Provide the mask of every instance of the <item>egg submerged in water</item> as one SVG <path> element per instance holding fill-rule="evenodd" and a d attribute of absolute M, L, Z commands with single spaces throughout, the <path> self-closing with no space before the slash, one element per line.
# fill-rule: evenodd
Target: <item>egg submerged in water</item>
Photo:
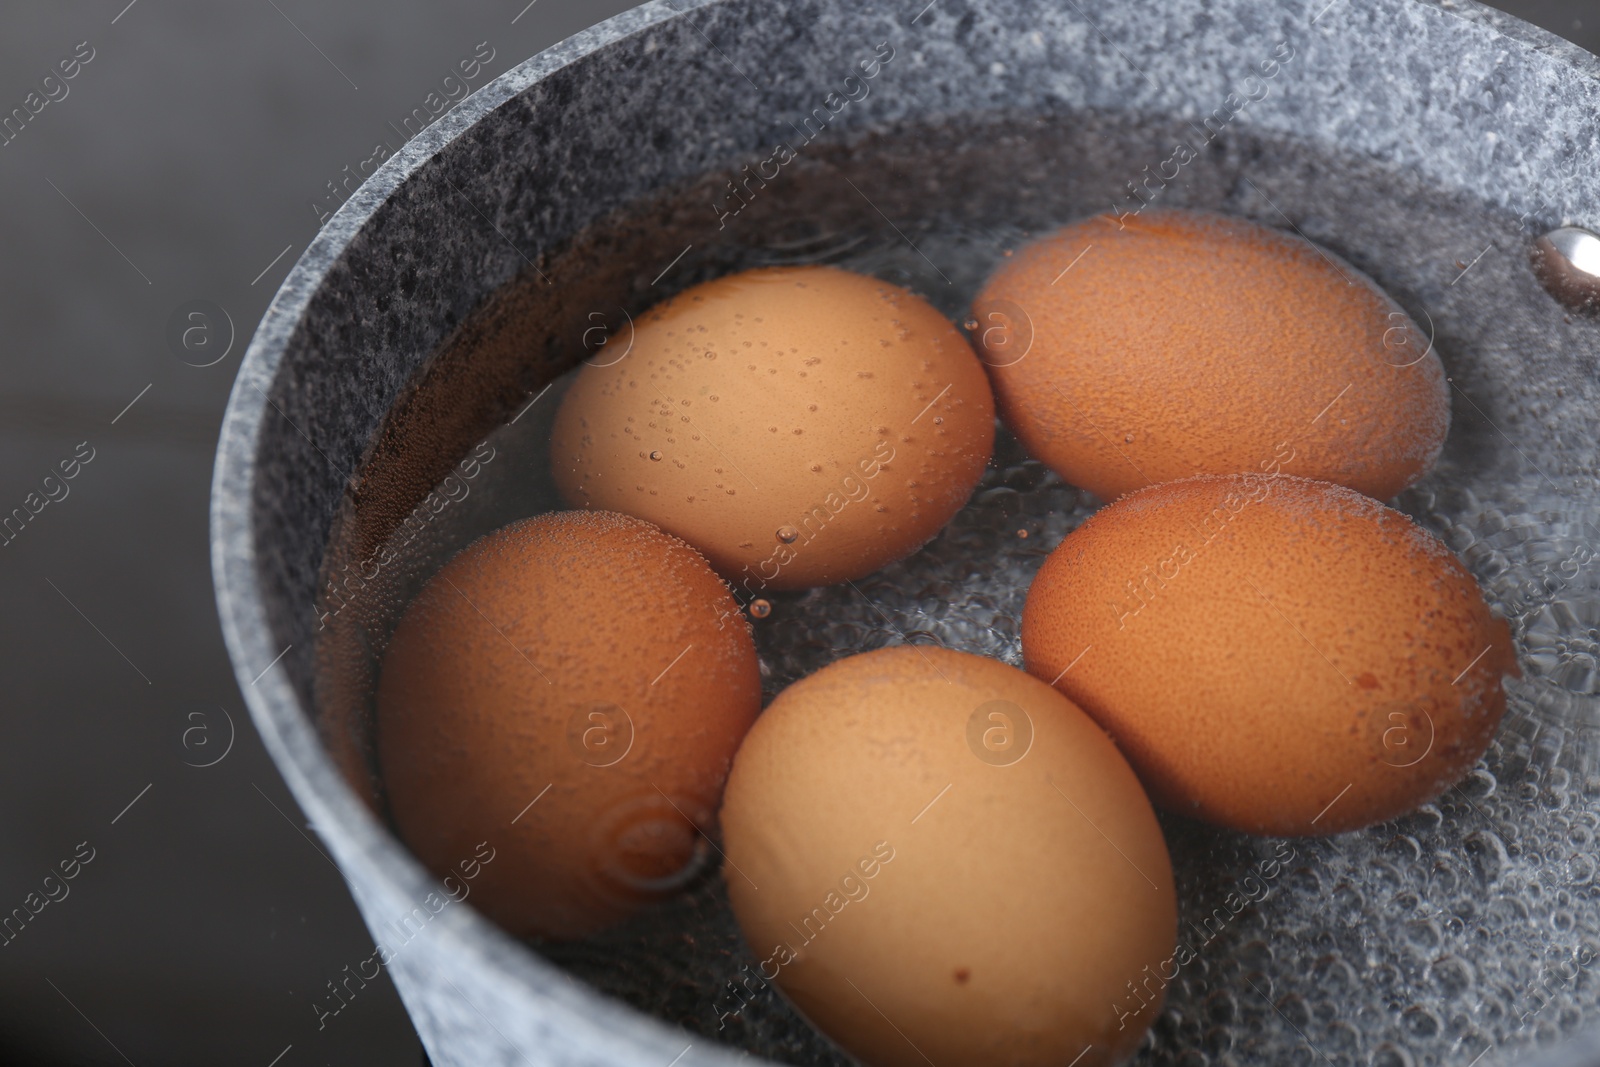
<path fill-rule="evenodd" d="M 1517 671 L 1508 625 L 1488 608 L 1472 576 L 1442 543 L 1398 512 L 1345 487 L 1287 475 L 1201 476 L 1138 491 L 1098 511 L 1061 543 L 1041 567 L 1028 594 L 1021 624 L 1025 668 L 1062 691 L 1110 733 L 1158 804 L 1170 810 L 1243 831 L 1280 835 L 1329 834 L 1352 830 L 1404 814 L 1437 797 L 1469 771 L 1490 744 L 1506 705 L 1501 675 Z"/>
<path fill-rule="evenodd" d="M 486 847 L 494 856 L 472 883 L 471 903 L 514 934 L 572 939 L 602 929 L 682 887 L 710 859 L 701 831 L 710 828 L 733 752 L 760 708 L 760 677 L 749 628 L 724 584 L 695 550 L 640 519 L 603 512 L 565 512 L 515 522 L 472 543 L 434 576 L 405 613 L 385 653 L 377 694 L 377 751 L 389 805 L 397 830 L 421 861 L 442 876 Z"/>
<path fill-rule="evenodd" d="M 1083 1067 L 1118 1063 L 1130 1056 L 1160 1009 L 1161 992 L 1133 1001 L 1129 986 L 1174 957 L 1176 913 L 1170 858 L 1152 810 L 1132 771 L 1102 730 L 1051 687 L 993 659 L 932 647 L 898 646 L 839 660 L 782 691 L 747 736 L 730 774 L 722 815 L 726 861 L 723 872 L 734 913 L 760 969 L 823 1032 L 871 1067 L 990 1067 Z M 717 1010 L 736 1014 L 742 1005 L 731 1001 Z"/>
<path fill-rule="evenodd" d="M 1277 471 L 1332 481 L 1385 500 L 1425 475 L 1439 455 L 1449 427 L 1450 398 L 1443 367 L 1430 336 L 1366 275 L 1306 239 L 1239 218 L 1197 211 L 1149 209 L 1133 216 L 1099 215 L 1070 225 L 1018 251 L 996 271 L 972 305 L 1003 418 L 1030 452 L 1069 482 L 1108 500 L 1148 485 L 1203 474 Z"/>
<path fill-rule="evenodd" d="M 796 589 L 860 578 L 927 543 L 966 502 L 993 451 L 993 397 L 981 365 L 963 335 L 925 300 L 897 286 L 830 266 L 757 269 L 698 285 L 658 305 L 638 319 L 630 344 L 617 337 L 580 370 L 557 415 L 551 446 L 553 475 L 569 505 L 625 512 L 649 520 L 701 550 L 744 601 L 769 590 Z"/>

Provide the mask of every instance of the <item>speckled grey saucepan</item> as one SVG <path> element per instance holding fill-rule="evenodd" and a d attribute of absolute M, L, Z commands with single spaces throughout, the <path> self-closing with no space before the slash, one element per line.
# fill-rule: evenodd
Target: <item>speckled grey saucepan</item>
<path fill-rule="evenodd" d="M 505 73 L 387 161 L 322 230 L 278 292 L 245 355 L 220 438 L 212 506 L 212 551 L 220 614 L 237 676 L 266 745 L 338 863 L 373 929 L 413 909 L 436 885 L 340 773 L 311 718 L 315 584 L 334 518 L 376 429 L 424 361 L 483 298 L 585 226 L 658 188 L 764 156 L 783 120 L 805 115 L 873 43 L 893 42 L 894 82 L 838 115 L 832 134 L 842 138 L 878 125 L 967 113 L 1096 110 L 1203 122 L 1282 39 L 1296 41 L 1296 74 L 1233 119 L 1242 128 L 1340 149 L 1416 175 L 1424 184 L 1551 225 L 1600 219 L 1600 168 L 1589 166 L 1600 132 L 1600 61 L 1538 30 L 1464 0 L 934 0 L 682 0 L 648 4 L 583 33 Z M 479 1066 L 513 1063 L 679 1065 L 735 1062 L 734 1052 L 682 1033 L 589 990 L 466 907 L 444 908 L 389 966 L 434 1063 Z M 1550 1063 L 1593 1063 L 1599 1044 L 1558 1050 Z"/>

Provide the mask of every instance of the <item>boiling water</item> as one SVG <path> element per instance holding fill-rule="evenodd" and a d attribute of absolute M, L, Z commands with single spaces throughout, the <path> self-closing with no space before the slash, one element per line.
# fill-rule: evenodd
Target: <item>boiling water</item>
<path fill-rule="evenodd" d="M 1514 629 L 1521 668 L 1499 738 L 1478 768 L 1429 807 L 1360 833 L 1287 841 L 1249 837 L 1163 815 L 1180 900 L 1180 938 L 1195 958 L 1119 992 L 1119 1004 L 1164 989 L 1167 1004 L 1137 1060 L 1146 1064 L 1500 1064 L 1600 1019 L 1600 509 L 1595 507 L 1598 321 L 1570 318 L 1539 288 L 1526 262 L 1530 240 L 1556 219 L 1524 219 L 1432 191 L 1414 179 L 1308 145 L 1218 137 L 1159 198 L 1160 205 L 1214 208 L 1303 233 L 1373 275 L 1431 333 L 1453 383 L 1453 429 L 1437 470 L 1396 502 L 1461 556 Z M 489 301 L 425 373 L 367 462 L 363 482 L 404 487 L 352 498 L 330 545 L 318 696 L 324 731 L 352 778 L 383 805 L 370 751 L 371 684 L 388 632 L 415 591 L 453 552 L 507 521 L 560 507 L 548 474 L 549 427 L 573 364 L 621 340 L 628 316 L 692 283 L 739 268 L 772 263 L 829 263 L 876 275 L 922 293 L 957 323 L 989 270 L 1030 235 L 1096 210 L 1138 208 L 1125 183 L 1193 137 L 1192 127 L 1080 115 L 1018 123 L 1001 117 L 883 133 L 848 146 L 811 146 L 734 215 L 725 183 L 744 162 L 605 221 Z M 1048 552 L 1099 505 L 1029 458 L 1006 433 L 968 506 L 921 552 L 851 585 L 769 596 L 770 614 L 754 622 L 766 696 L 843 655 L 904 642 L 939 644 L 1020 664 L 1019 621 L 1028 584 Z M 729 984 L 756 963 L 740 939 L 715 870 L 704 870 L 686 894 L 584 943 L 533 947 L 591 984 L 689 1032 L 789 1064 L 848 1063 L 769 989 L 729 1017 Z M 461 390 L 498 391 L 493 417 L 447 418 Z M 386 540 L 396 558 L 352 588 L 344 569 Z M 466 456 L 430 497 L 426 485 Z"/>

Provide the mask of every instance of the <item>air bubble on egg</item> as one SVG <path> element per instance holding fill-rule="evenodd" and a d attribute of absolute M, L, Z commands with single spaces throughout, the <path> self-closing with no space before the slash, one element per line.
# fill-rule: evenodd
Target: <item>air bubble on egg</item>
<path fill-rule="evenodd" d="M 929 302 L 874 278 L 827 267 L 759 269 L 705 283 L 657 306 L 639 321 L 625 371 L 582 365 L 555 418 L 551 474 L 570 505 L 623 509 L 655 523 L 699 548 L 718 571 L 735 583 L 759 572 L 768 589 L 797 589 L 861 577 L 913 551 L 937 533 L 968 497 L 992 450 L 994 419 L 988 379 L 966 339 Z M 729 405 L 707 404 L 690 423 L 693 441 L 708 445 L 673 455 L 688 475 L 720 457 L 736 463 L 760 505 L 734 507 L 733 496 L 697 494 L 695 501 L 617 493 L 618 460 L 663 447 L 657 425 L 640 429 L 622 458 L 605 444 L 604 433 L 632 417 L 677 409 L 687 422 L 687 407 L 616 387 L 626 373 L 648 381 L 679 355 L 666 331 L 700 337 L 695 354 L 728 348 L 732 340 L 760 341 L 742 370 L 706 359 L 688 359 L 665 375 L 673 395 L 727 396 Z M 851 506 L 853 487 L 892 465 L 932 392 L 904 388 L 911 377 L 947 384 L 959 401 L 938 412 L 940 455 L 914 458 L 929 480 L 940 480 L 939 506 L 914 509 L 915 517 L 888 536 L 878 535 L 866 505 Z M 829 516 L 803 554 L 769 561 L 770 549 L 743 550 L 742 542 L 768 543 L 775 524 L 813 514 L 819 507 Z M 892 339 L 898 330 L 911 340 L 882 351 L 872 341 Z M 586 439 L 573 432 L 586 421 L 598 431 Z M 864 410 L 877 424 L 876 433 L 858 421 Z M 803 426 L 794 424 L 797 406 L 807 413 Z M 889 301 L 900 305 L 892 315 L 884 313 Z"/>

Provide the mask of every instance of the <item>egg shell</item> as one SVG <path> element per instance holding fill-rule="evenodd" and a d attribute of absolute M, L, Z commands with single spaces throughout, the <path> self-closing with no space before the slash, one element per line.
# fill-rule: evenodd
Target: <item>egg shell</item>
<path fill-rule="evenodd" d="M 696 551 L 642 520 L 605 512 L 565 512 L 523 520 L 481 538 L 452 559 L 409 605 L 385 654 L 377 694 L 377 752 L 393 820 L 412 851 L 436 874 L 461 879 L 482 842 L 494 856 L 467 884 L 472 904 L 515 934 L 570 938 L 593 932 L 674 891 L 704 865 L 709 847 L 696 828 L 710 828 L 734 750 L 761 707 L 759 672 L 749 628 L 724 584 Z"/>
<path fill-rule="evenodd" d="M 1143 486 L 1205 473 L 1283 472 L 1337 482 L 1383 500 L 1392 497 L 1430 470 L 1449 429 L 1450 392 L 1431 337 L 1363 273 L 1302 237 L 1236 218 L 1194 211 L 1148 209 L 1137 215 L 1097 215 L 1064 228 L 1018 251 L 996 271 L 972 305 L 1002 416 L 1030 452 L 1069 482 L 1109 500 Z"/>
<path fill-rule="evenodd" d="M 722 814 L 726 860 L 723 873 L 736 917 L 765 980 L 774 981 L 807 1018 L 852 1054 L 873 1067 L 983 1067 L 1111 1064 L 1131 1054 L 1159 1009 L 1159 992 L 1147 1006 L 1128 997 L 1128 984 L 1173 957 L 1177 916 L 1169 856 L 1152 808 L 1128 765 L 1096 724 L 1047 685 L 995 660 L 934 647 L 898 646 L 839 660 L 782 691 L 745 739 L 730 776 Z"/>
<path fill-rule="evenodd" d="M 637 320 L 630 342 L 618 335 L 584 365 L 558 411 L 552 439 L 553 477 L 571 506 L 615 510 L 643 517 L 699 548 L 745 600 L 767 590 L 795 589 L 856 579 L 910 553 L 931 538 L 965 504 L 992 452 L 994 406 L 988 381 L 966 338 L 925 300 L 897 286 L 831 267 L 758 269 L 701 284 L 665 301 Z"/>
<path fill-rule="evenodd" d="M 1283 835 L 1338 833 L 1393 818 L 1435 798 L 1473 767 L 1490 742 L 1506 705 L 1501 675 L 1517 670 L 1508 626 L 1488 608 L 1473 578 L 1443 544 L 1404 515 L 1348 488 L 1285 475 L 1203 476 L 1144 489 L 1100 510 L 1054 549 L 1032 583 L 1023 615 L 1022 640 L 1026 669 L 1070 697 L 1110 733 L 1158 804 L 1180 813 L 1244 831 Z"/>

